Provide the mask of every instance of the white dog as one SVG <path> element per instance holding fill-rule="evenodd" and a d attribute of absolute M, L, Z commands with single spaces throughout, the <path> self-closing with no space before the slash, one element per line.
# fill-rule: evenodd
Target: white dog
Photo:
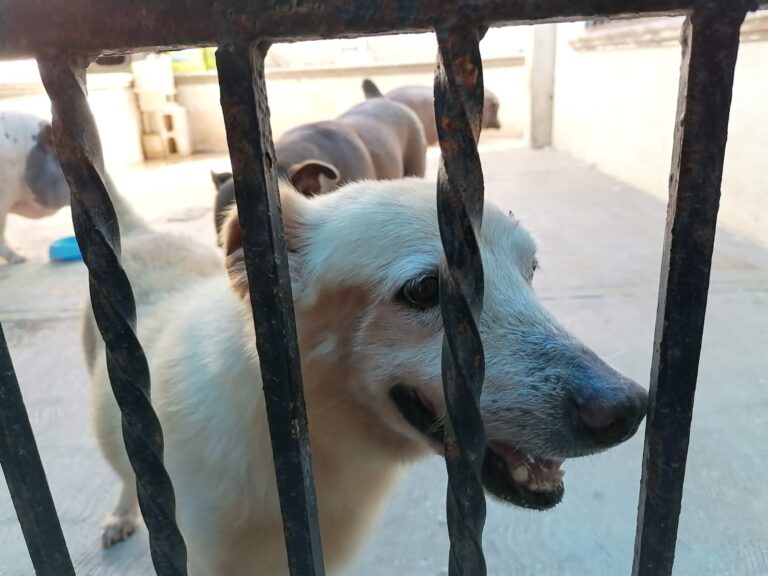
<path fill-rule="evenodd" d="M 15 214 L 28 218 L 38 219 L 51 216 L 70 203 L 69 188 L 57 157 L 53 140 L 53 132 L 50 122 L 33 115 L 10 110 L 0 111 L 0 258 L 12 264 L 24 262 L 25 258 L 14 251 L 6 244 L 5 237 L 6 218 L 8 214 Z"/>
<path fill-rule="evenodd" d="M 328 574 L 336 574 L 352 559 L 406 464 L 442 449 L 441 418 L 445 411 L 441 383 L 442 328 L 438 300 L 438 274 L 442 252 L 436 216 L 435 183 L 411 180 L 354 183 L 330 194 L 307 199 L 285 185 L 280 192 L 289 257 L 325 562 Z M 164 429 L 167 467 L 176 489 L 179 526 L 188 544 L 190 575 L 287 575 L 287 563 L 238 222 L 233 212 L 222 230 L 227 276 L 215 250 L 153 232 L 131 215 L 120 214 L 133 230 L 124 243 L 124 262 L 137 298 L 140 335 L 150 363 L 153 402 Z M 485 303 L 481 326 L 486 358 L 486 380 L 481 404 L 489 442 L 483 480 L 489 493 L 519 506 L 546 510 L 563 498 L 561 460 L 599 451 L 631 437 L 645 415 L 646 391 L 613 370 L 560 326 L 539 304 L 530 285 L 537 264 L 533 240 L 519 223 L 490 203 L 486 204 L 480 244 L 485 270 Z M 96 429 L 104 454 L 123 482 L 122 494 L 104 529 L 104 544 L 109 546 L 134 532 L 138 517 L 133 473 L 124 451 L 119 413 L 108 382 L 102 345 L 89 312 L 84 327 L 84 343 L 92 377 Z"/>

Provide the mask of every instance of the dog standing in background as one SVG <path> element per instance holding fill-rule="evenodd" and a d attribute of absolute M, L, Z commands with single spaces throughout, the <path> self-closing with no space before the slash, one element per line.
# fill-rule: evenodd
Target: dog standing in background
<path fill-rule="evenodd" d="M 426 142 L 420 119 L 407 107 L 392 101 L 378 99 L 364 101 L 333 120 L 304 124 L 288 130 L 275 143 L 278 177 L 290 181 L 297 190 L 308 196 L 326 193 L 345 183 L 361 180 L 381 180 L 424 176 L 426 163 Z M 230 173 L 212 173 L 212 179 L 217 191 L 214 212 L 217 233 L 219 233 L 228 209 L 234 201 L 234 184 Z"/>
<path fill-rule="evenodd" d="M 22 263 L 25 259 L 6 244 L 4 233 L 8 214 L 12 213 L 35 219 L 51 216 L 70 203 L 69 188 L 56 155 L 51 124 L 47 121 L 34 115 L 12 111 L 0 111 L 0 173 L 2 177 L 0 184 L 0 256 L 9 263 Z"/>
<path fill-rule="evenodd" d="M 384 98 L 407 106 L 417 115 L 422 123 L 428 145 L 432 145 L 438 141 L 435 119 L 434 102 L 434 93 L 433 88 L 424 86 L 406 86 L 397 88 L 383 95 L 376 84 L 369 79 L 364 79 L 362 86 L 365 97 L 369 99 Z M 498 119 L 499 100 L 490 90 L 485 89 L 482 129 L 497 129 L 502 128 Z"/>

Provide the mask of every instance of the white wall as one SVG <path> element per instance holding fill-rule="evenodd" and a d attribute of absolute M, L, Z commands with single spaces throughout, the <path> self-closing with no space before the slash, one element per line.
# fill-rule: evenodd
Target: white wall
<path fill-rule="evenodd" d="M 640 38 L 635 44 L 609 41 L 575 49 L 586 34 L 583 23 L 559 25 L 558 33 L 553 122 L 553 144 L 557 148 L 595 165 L 601 170 L 663 199 L 667 199 L 676 108 L 681 51 L 678 41 L 678 19 L 670 31 Z M 742 44 L 737 67 L 729 138 L 722 189 L 720 221 L 754 239 L 768 245 L 768 105 L 768 34 L 762 42 L 760 32 L 755 32 Z M 753 19 L 751 29 L 758 28 Z"/>
<path fill-rule="evenodd" d="M 437 50 L 435 34 L 428 33 L 378 36 L 367 38 L 302 42 L 290 44 L 277 44 L 270 48 L 266 63 L 267 85 L 274 138 L 279 137 L 285 130 L 303 123 L 334 118 L 362 100 L 361 81 L 367 77 L 373 79 L 382 91 L 409 84 L 432 86 Z M 524 54 L 529 39 L 530 27 L 503 27 L 489 30 L 481 43 L 485 85 L 499 97 L 501 103 L 499 117 L 503 129 L 485 133 L 483 138 L 504 137 L 521 138 L 525 135 L 528 119 L 528 91 Z M 215 72 L 176 74 L 177 101 L 189 110 L 190 128 L 193 150 L 197 152 L 224 152 L 227 148 Z"/>
<path fill-rule="evenodd" d="M 100 134 L 107 167 L 119 168 L 144 161 L 140 137 L 140 121 L 132 86 L 131 74 L 121 73 L 90 74 L 88 78 L 89 92 L 89 100 Z M 35 61 L 18 61 L 16 62 L 0 62 L 0 109 L 23 111 L 51 119 L 51 105 L 40 80 Z"/>
<path fill-rule="evenodd" d="M 267 69 L 298 69 L 322 66 L 342 66 L 420 62 L 434 62 L 437 54 L 437 41 L 434 33 L 418 33 L 375 36 L 366 38 L 310 41 L 274 45 L 270 48 L 266 61 Z M 528 41 L 529 26 L 490 28 L 481 42 L 481 50 L 484 58 L 497 58 L 523 54 Z"/>
<path fill-rule="evenodd" d="M 385 92 L 393 88 L 409 84 L 431 86 L 433 81 L 433 64 L 429 62 L 409 66 L 369 65 L 350 67 L 267 72 L 267 85 L 273 134 L 276 139 L 286 130 L 299 124 L 334 118 L 364 99 L 360 83 L 368 76 Z M 219 91 L 215 71 L 202 73 L 178 74 L 176 78 L 177 101 L 189 111 L 190 133 L 194 152 L 223 152 L 227 150 L 223 119 L 219 103 Z M 483 139 L 499 137 L 522 138 L 526 124 L 527 80 L 522 57 L 502 59 L 487 59 L 484 71 L 485 86 L 494 92 L 500 99 L 499 118 L 502 130 L 490 130 L 484 133 Z"/>

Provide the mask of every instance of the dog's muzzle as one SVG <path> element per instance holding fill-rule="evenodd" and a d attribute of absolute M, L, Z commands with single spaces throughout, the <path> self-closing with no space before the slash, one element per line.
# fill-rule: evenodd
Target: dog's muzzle
<path fill-rule="evenodd" d="M 554 507 L 562 500 L 564 493 L 563 477 L 565 472 L 561 467 L 563 460 L 539 458 L 500 442 L 492 441 L 487 444 L 482 471 L 482 482 L 487 492 L 498 499 L 524 508 L 542 510 Z M 414 388 L 399 384 L 391 388 L 390 395 L 395 405 L 408 423 L 421 433 L 439 454 L 444 455 L 444 424 L 427 402 L 423 400 Z"/>

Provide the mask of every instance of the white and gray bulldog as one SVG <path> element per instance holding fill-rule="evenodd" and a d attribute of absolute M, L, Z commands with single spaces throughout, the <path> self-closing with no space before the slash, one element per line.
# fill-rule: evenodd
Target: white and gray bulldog
<path fill-rule="evenodd" d="M 50 216 L 70 203 L 69 188 L 55 153 L 51 123 L 35 115 L 13 111 L 0 111 L 0 190 L 0 257 L 11 264 L 23 262 L 24 258 L 12 250 L 5 242 L 5 229 L 7 214 L 12 213 L 29 218 L 41 218 Z"/>

